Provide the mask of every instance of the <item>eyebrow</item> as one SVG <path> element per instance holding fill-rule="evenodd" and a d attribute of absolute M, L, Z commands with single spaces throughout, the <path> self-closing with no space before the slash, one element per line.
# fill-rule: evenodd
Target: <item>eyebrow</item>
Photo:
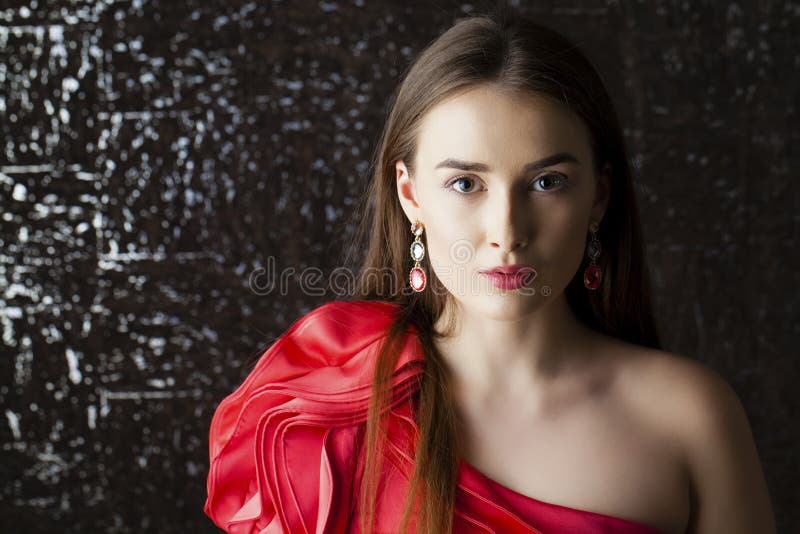
<path fill-rule="evenodd" d="M 580 163 L 578 159 L 570 153 L 562 152 L 547 157 L 540 160 L 528 163 L 523 168 L 522 174 L 564 162 Z M 491 170 L 489 166 L 483 163 L 471 162 L 456 159 L 452 158 L 448 158 L 436 165 L 435 169 L 444 168 L 450 168 L 464 171 L 483 172 L 490 172 Z"/>

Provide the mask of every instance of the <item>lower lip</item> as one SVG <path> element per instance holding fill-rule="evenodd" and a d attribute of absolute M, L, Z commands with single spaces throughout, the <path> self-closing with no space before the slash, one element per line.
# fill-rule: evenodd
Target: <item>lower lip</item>
<path fill-rule="evenodd" d="M 533 281 L 537 275 L 536 271 L 523 270 L 513 274 L 493 273 L 481 273 L 489 278 L 489 279 L 494 286 L 501 289 L 512 290 L 518 289 Z"/>

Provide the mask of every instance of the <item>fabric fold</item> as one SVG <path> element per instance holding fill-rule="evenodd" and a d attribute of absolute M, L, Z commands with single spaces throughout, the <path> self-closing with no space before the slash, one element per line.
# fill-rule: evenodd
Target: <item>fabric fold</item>
<path fill-rule="evenodd" d="M 223 530 L 240 533 L 261 532 L 314 533 L 347 531 L 353 496 L 359 428 L 366 419 L 375 359 L 397 307 L 389 302 L 333 302 L 320 306 L 299 319 L 262 354 L 252 371 L 238 388 L 220 403 L 212 419 L 209 437 L 210 468 L 207 483 L 208 496 L 203 510 Z M 417 346 L 405 345 L 391 381 L 399 394 L 393 401 L 400 402 L 413 391 L 407 384 L 422 371 L 422 355 Z"/>

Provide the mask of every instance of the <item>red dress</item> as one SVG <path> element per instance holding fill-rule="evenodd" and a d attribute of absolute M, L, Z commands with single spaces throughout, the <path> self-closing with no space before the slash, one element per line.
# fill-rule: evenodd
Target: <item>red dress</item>
<path fill-rule="evenodd" d="M 245 381 L 219 405 L 212 419 L 209 438 L 210 466 L 204 511 L 221 529 L 233 533 L 289 534 L 360 533 L 358 497 L 363 455 L 356 458 L 367 410 L 377 349 L 398 306 L 382 301 L 332 302 L 322 305 L 297 320 L 262 356 Z M 659 530 L 633 521 L 544 502 L 516 492 L 491 479 L 461 459 L 456 497 L 453 533 L 508 533 L 512 534 L 589 533 L 657 534 Z M 417 384 L 412 379 L 423 371 L 423 353 L 411 325 L 393 374 L 395 393 L 388 423 L 389 449 L 384 465 L 376 513 L 376 532 L 396 532 L 412 467 L 416 427 L 412 414 L 411 398 Z"/>

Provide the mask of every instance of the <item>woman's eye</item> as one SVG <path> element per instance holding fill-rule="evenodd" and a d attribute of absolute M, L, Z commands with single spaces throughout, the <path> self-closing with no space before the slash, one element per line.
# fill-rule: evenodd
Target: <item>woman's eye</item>
<path fill-rule="evenodd" d="M 456 184 L 465 182 L 470 183 L 474 183 L 474 181 L 469 177 L 458 177 L 451 182 L 451 187 L 456 185 Z M 456 188 L 457 191 L 463 193 L 469 193 L 470 191 L 468 187 L 467 186 L 466 190 L 461 188 Z"/>
<path fill-rule="evenodd" d="M 547 184 L 551 185 L 546 185 L 544 191 L 546 192 L 555 190 L 560 189 L 565 186 L 567 180 L 563 176 L 557 173 L 551 173 L 542 176 L 533 181 L 534 184 L 538 183 Z M 555 187 L 551 184 L 555 183 L 557 185 Z"/>

